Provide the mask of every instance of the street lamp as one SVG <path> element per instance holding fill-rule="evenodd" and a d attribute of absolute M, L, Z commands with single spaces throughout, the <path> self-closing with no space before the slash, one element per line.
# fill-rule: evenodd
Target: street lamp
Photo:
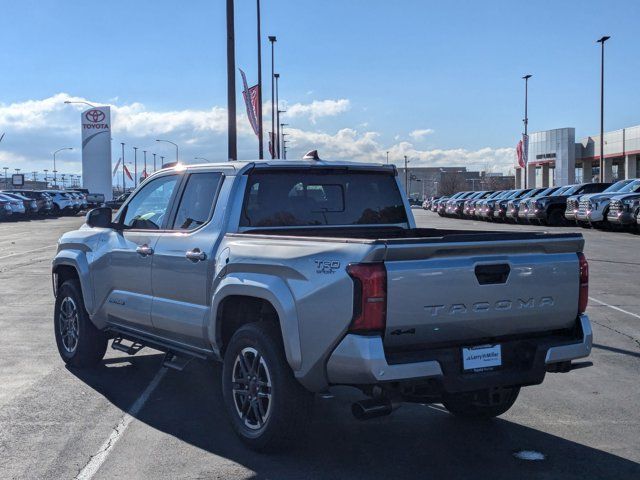
<path fill-rule="evenodd" d="M 605 43 L 611 36 L 603 36 L 596 42 L 601 44 L 601 77 L 600 100 L 600 149 L 599 174 L 600 182 L 604 182 L 604 49 Z"/>
<path fill-rule="evenodd" d="M 407 155 L 404 155 L 405 176 L 405 190 L 407 193 L 408 195 L 408 163 L 410 163 L 410 159 L 409 161 Z"/>
<path fill-rule="evenodd" d="M 275 97 L 276 119 L 276 129 L 274 133 L 276 140 L 276 145 L 274 148 L 276 158 L 280 159 L 280 144 L 279 131 L 280 115 L 281 111 L 279 109 L 279 81 L 280 73 L 274 73 L 275 85 Z"/>
<path fill-rule="evenodd" d="M 137 188 L 138 179 L 137 168 L 137 153 L 138 147 L 133 147 L 134 151 L 134 188 Z"/>
<path fill-rule="evenodd" d="M 164 142 L 169 143 L 175 146 L 176 150 L 176 163 L 180 162 L 179 161 L 179 149 L 177 144 L 169 140 L 156 139 L 156 142 Z M 165 157 L 160 157 L 163 158 Z"/>
<path fill-rule="evenodd" d="M 8 179 L 7 172 L 9 168 L 10 167 L 3 167 L 4 173 L 4 188 L 8 188 Z"/>
<path fill-rule="evenodd" d="M 524 180 L 523 184 L 525 189 L 527 188 L 527 178 L 528 156 L 528 79 L 532 77 L 531 73 L 522 77 L 525 81 L 525 115 L 523 121 L 524 125 L 524 129 L 523 144 L 522 152 L 524 167 Z"/>
<path fill-rule="evenodd" d="M 262 77 L 261 32 L 261 17 L 260 0 L 256 0 L 257 14 L 257 52 L 258 56 L 257 60 L 258 74 L 258 103 L 257 107 L 259 146 L 259 159 L 264 159 L 263 144 L 263 129 L 262 106 Z"/>
<path fill-rule="evenodd" d="M 125 163 L 125 143 L 121 141 L 121 151 L 122 169 L 123 191 L 122 193 L 124 194 L 126 190 L 125 186 L 126 186 L 125 172 L 126 168 Z"/>
<path fill-rule="evenodd" d="M 85 101 L 73 101 L 65 100 L 64 103 L 67 104 L 84 104 L 89 106 L 93 108 L 96 108 L 96 106 L 92 104 Z"/>
<path fill-rule="evenodd" d="M 60 151 L 67 150 L 73 150 L 73 147 L 64 147 L 57 150 L 53 153 L 53 167 L 54 179 L 53 177 L 54 184 L 54 188 L 57 187 L 57 179 L 56 160 L 56 156 Z"/>
<path fill-rule="evenodd" d="M 272 129 L 270 136 L 270 140 L 272 144 L 272 159 L 276 158 L 275 153 L 275 145 L 273 145 L 273 138 L 275 134 L 275 108 L 275 87 L 274 80 L 275 76 L 274 69 L 274 45 L 277 40 L 275 36 L 268 36 L 268 39 L 271 44 L 271 102 L 272 124 Z"/>
<path fill-rule="evenodd" d="M 144 173 L 145 179 L 148 175 L 147 168 L 147 151 L 145 150 L 143 151 L 144 157 Z"/>
<path fill-rule="evenodd" d="M 48 185 L 48 169 L 44 169 L 45 176 L 44 174 L 45 189 Z"/>
<path fill-rule="evenodd" d="M 388 166 L 389 162 L 389 151 L 387 151 L 386 154 L 386 163 Z"/>
<path fill-rule="evenodd" d="M 281 157 L 281 153 L 280 148 L 281 144 L 284 139 L 284 127 L 290 125 L 286 123 L 282 123 L 278 122 L 279 129 L 278 127 L 279 138 L 278 142 L 279 148 L 279 158 Z M 279 110 L 278 113 L 278 121 L 280 117 L 280 113 L 284 113 L 287 111 L 283 110 Z"/>
<path fill-rule="evenodd" d="M 228 160 L 237 160 L 236 98 L 235 65 L 235 37 L 234 14 L 234 0 L 226 0 L 226 15 L 227 37 L 227 100 L 228 122 Z"/>

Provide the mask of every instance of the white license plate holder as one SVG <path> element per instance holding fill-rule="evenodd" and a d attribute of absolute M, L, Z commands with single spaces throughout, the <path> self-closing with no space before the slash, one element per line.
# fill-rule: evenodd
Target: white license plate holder
<path fill-rule="evenodd" d="M 463 347 L 462 350 L 463 372 L 475 372 L 477 373 L 494 370 L 500 368 L 502 365 L 502 359 L 501 344 L 496 344 L 494 345 L 482 345 L 470 347 Z"/>

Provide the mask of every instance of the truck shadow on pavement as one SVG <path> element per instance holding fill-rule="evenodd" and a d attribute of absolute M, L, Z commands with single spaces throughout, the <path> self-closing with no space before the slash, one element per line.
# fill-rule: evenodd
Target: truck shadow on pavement
<path fill-rule="evenodd" d="M 345 478 L 357 479 L 462 478 L 576 478 L 640 478 L 640 464 L 575 442 L 503 419 L 474 423 L 456 419 L 438 406 L 406 404 L 388 417 L 360 422 L 351 417 L 350 403 L 362 397 L 356 390 L 343 389 L 332 399 L 316 398 L 314 418 L 307 441 L 288 454 L 262 455 L 246 449 L 233 432 L 227 419 L 220 388 L 221 365 L 197 362 L 191 364 L 182 372 L 169 371 L 137 416 L 137 420 L 195 447 L 181 446 L 179 450 L 169 447 L 160 452 L 156 449 L 135 462 L 158 462 L 161 455 L 163 465 L 175 465 L 176 471 L 163 470 L 158 474 L 166 478 L 222 478 L 227 476 L 219 470 L 221 457 L 244 467 L 252 472 L 230 469 L 226 461 L 226 472 L 245 478 L 253 473 L 254 479 Z M 160 367 L 162 356 L 153 354 L 136 357 L 107 358 L 104 366 L 92 371 L 69 370 L 77 377 L 126 412 Z M 512 455 L 518 450 L 534 450 L 547 456 L 543 461 L 522 461 Z M 177 456 L 178 460 L 172 464 L 166 457 Z"/>

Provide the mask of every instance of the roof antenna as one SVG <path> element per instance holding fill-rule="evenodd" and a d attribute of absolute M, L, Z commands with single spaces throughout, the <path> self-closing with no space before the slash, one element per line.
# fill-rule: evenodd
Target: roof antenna
<path fill-rule="evenodd" d="M 303 160 L 312 160 L 319 161 L 321 160 L 318 154 L 318 152 L 317 150 L 313 150 L 308 152 L 303 156 Z"/>

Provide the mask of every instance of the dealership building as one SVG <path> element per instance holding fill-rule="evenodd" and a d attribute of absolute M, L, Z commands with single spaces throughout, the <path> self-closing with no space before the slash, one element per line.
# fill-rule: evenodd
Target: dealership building
<path fill-rule="evenodd" d="M 576 142 L 574 128 L 560 128 L 530 134 L 528 145 L 528 163 L 526 169 L 528 187 L 545 187 L 587 182 L 591 182 L 599 177 L 600 135 L 586 137 Z M 604 133 L 604 179 L 608 182 L 629 178 L 636 178 L 640 173 L 640 125 Z M 516 170 L 516 188 L 521 188 L 524 184 L 525 169 L 518 166 Z"/>

